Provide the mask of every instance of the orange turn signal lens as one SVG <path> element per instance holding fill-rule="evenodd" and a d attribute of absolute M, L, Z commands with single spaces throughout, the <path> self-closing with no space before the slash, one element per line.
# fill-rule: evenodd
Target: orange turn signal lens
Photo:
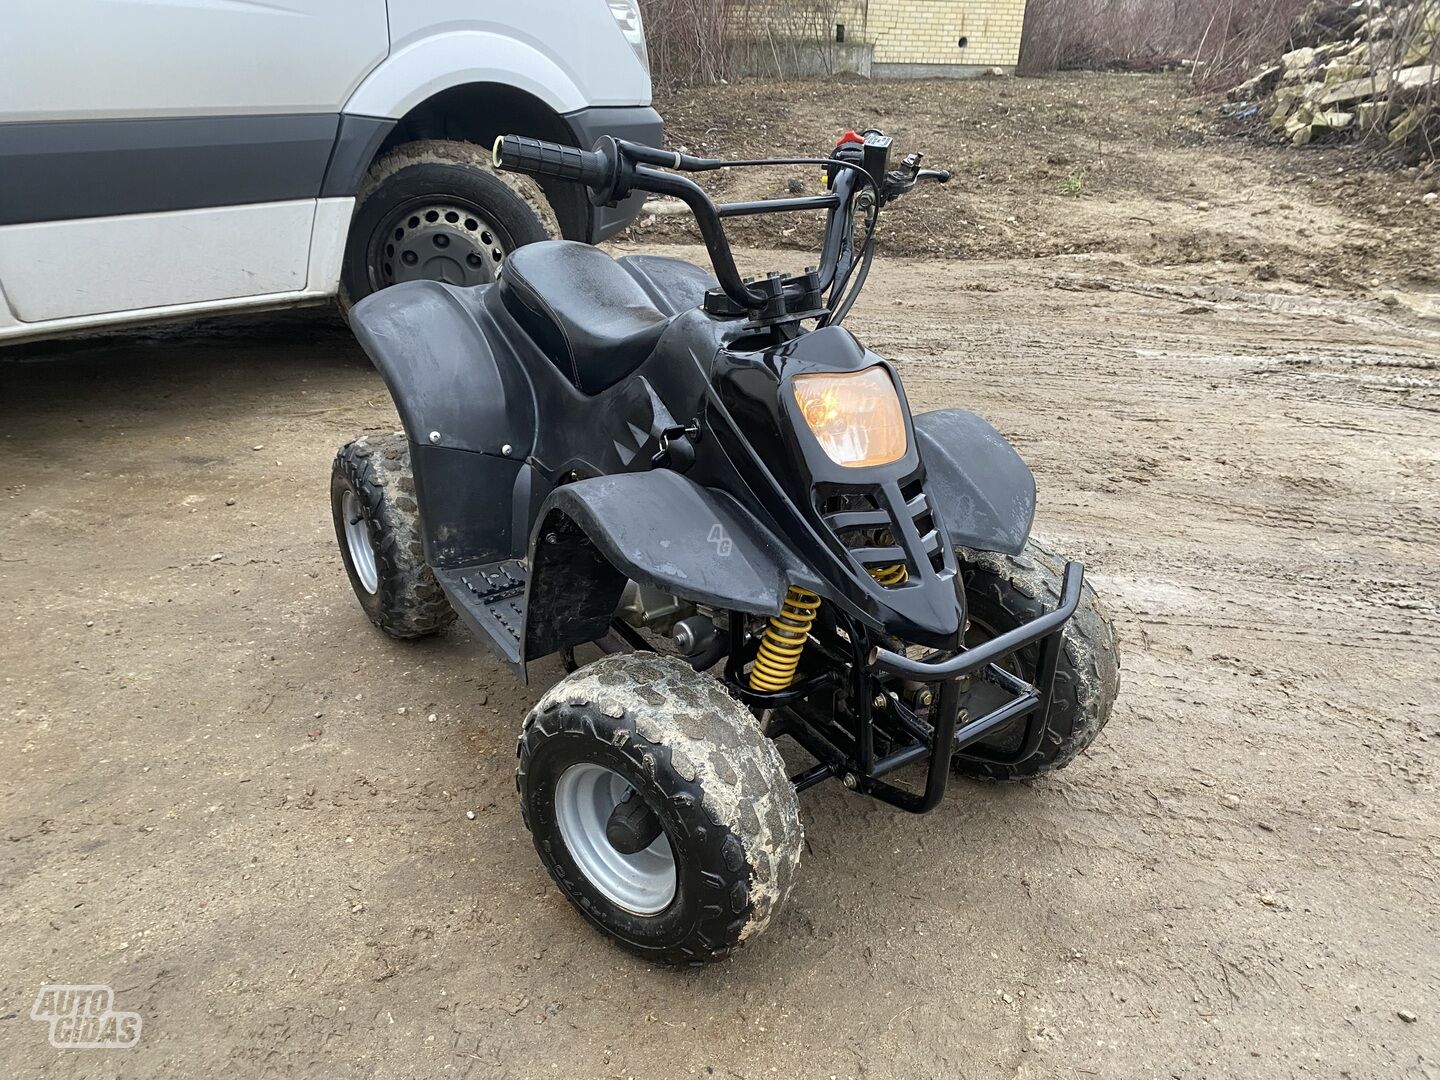
<path fill-rule="evenodd" d="M 863 467 L 887 464 L 904 456 L 907 446 L 904 417 L 900 399 L 890 376 L 884 367 L 876 366 L 856 372 L 819 373 L 795 376 L 792 382 L 796 400 L 807 425 L 831 460 L 842 467 Z"/>

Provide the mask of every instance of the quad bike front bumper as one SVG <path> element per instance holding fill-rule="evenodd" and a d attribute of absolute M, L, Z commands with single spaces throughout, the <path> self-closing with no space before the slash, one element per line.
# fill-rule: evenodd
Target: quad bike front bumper
<path fill-rule="evenodd" d="M 1038 752 L 1047 728 L 1064 627 L 1079 606 L 1084 578 L 1082 563 L 1066 562 L 1058 605 L 1052 610 L 981 645 L 955 654 L 913 658 L 877 645 L 857 654 L 846 696 L 853 724 L 841 724 L 816 706 L 816 692 L 825 689 L 823 675 L 775 694 L 741 693 L 750 704 L 772 708 L 767 734 L 791 736 L 819 762 L 791 779 L 798 791 L 835 776 L 847 786 L 914 813 L 927 813 L 944 799 L 952 757 L 959 752 L 997 764 L 1018 764 Z M 962 710 L 963 687 L 973 678 L 983 679 L 1010 695 L 1008 701 L 976 718 Z M 1016 750 L 1001 755 L 976 745 L 1012 722 L 1023 719 L 1025 726 Z M 1028 682 L 1001 667 L 999 662 L 1032 644 L 1039 647 L 1033 682 Z M 929 761 L 923 791 L 906 790 L 884 781 L 882 777 L 920 761 Z M 926 690 L 932 703 L 923 717 L 895 687 L 911 687 L 936 685 L 938 692 Z M 877 726 L 889 743 L 903 742 L 880 757 L 875 753 Z"/>

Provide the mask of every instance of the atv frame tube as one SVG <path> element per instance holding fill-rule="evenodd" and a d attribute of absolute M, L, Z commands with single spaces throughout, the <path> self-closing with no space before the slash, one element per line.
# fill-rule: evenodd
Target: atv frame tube
<path fill-rule="evenodd" d="M 848 787 L 915 814 L 932 811 L 944 798 L 952 755 L 963 752 L 1016 719 L 1024 718 L 1026 725 L 1018 750 L 1003 756 L 970 748 L 968 756 L 998 763 L 1019 763 L 1039 750 L 1050 707 L 1064 624 L 1074 615 L 1080 601 L 1084 576 L 1082 564 L 1072 561 L 1065 564 L 1060 602 L 1054 610 L 976 647 L 945 658 L 912 659 L 878 645 L 864 646 L 866 634 L 852 622 L 845 629 L 855 647 L 850 666 L 853 731 L 846 732 L 809 700 L 837 681 L 828 670 L 772 695 L 746 690 L 741 678 L 746 650 L 742 634 L 732 628 L 731 655 L 725 677 L 733 693 L 754 708 L 773 708 L 766 732 L 773 737 L 788 735 L 819 763 L 791 777 L 797 792 L 836 776 Z M 963 717 L 960 705 L 961 679 L 978 675 L 1014 696 L 980 718 Z M 940 684 L 932 724 L 913 712 L 900 695 L 884 689 L 898 680 Z M 1000 667 L 997 661 L 1038 642 L 1039 654 L 1034 682 L 1030 684 Z M 875 704 L 884 698 L 888 734 L 902 733 L 911 737 L 908 744 L 877 759 L 874 748 L 877 726 Z M 916 793 L 882 780 L 890 773 L 928 759 L 924 789 Z"/>

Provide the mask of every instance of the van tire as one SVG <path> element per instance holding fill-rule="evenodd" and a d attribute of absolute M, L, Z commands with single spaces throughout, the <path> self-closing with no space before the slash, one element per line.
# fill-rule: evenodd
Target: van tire
<path fill-rule="evenodd" d="M 474 285 L 492 281 L 505 256 L 522 245 L 561 235 L 556 216 L 536 183 L 529 178 L 495 170 L 489 150 L 472 143 L 452 140 L 422 140 L 399 145 L 372 164 L 359 190 L 344 255 L 338 301 L 345 315 L 358 300 L 390 284 L 421 278 L 447 281 L 456 285 Z"/>

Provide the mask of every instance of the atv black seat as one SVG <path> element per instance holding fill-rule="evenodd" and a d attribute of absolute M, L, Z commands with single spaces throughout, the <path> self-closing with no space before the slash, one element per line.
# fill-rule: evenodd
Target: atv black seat
<path fill-rule="evenodd" d="M 499 294 L 507 311 L 578 389 L 591 395 L 617 383 L 641 364 L 651 352 L 669 322 L 636 281 L 606 253 L 583 243 L 562 240 L 538 242 L 515 250 L 506 260 L 499 277 Z"/>

